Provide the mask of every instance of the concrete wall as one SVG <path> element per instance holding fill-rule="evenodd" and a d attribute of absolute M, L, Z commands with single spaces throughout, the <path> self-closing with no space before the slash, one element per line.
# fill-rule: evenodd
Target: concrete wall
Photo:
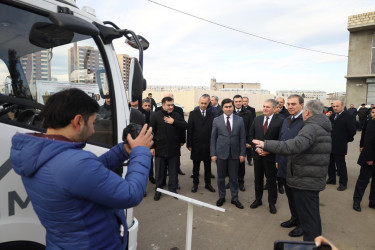
<path fill-rule="evenodd" d="M 228 92 L 207 90 L 197 89 L 193 89 L 188 91 L 173 91 L 174 98 L 176 103 L 183 105 L 185 110 L 185 114 L 187 114 L 194 109 L 194 107 L 198 105 L 199 98 L 204 94 L 209 94 L 210 96 L 214 95 L 219 97 L 219 104 L 223 99 L 228 98 L 232 99 L 234 95 L 239 94 L 243 96 L 247 96 L 249 99 L 249 105 L 253 107 L 258 111 L 262 111 L 263 104 L 266 99 L 274 99 L 276 95 L 270 94 L 247 94 L 236 92 Z M 143 92 L 143 98 L 147 97 L 147 95 L 150 91 L 153 95 L 153 97 L 157 103 L 161 101 L 165 94 L 169 92 L 165 91 L 153 91 L 148 89 Z M 329 106 L 331 101 L 329 100 L 322 100 L 325 106 Z M 305 103 L 310 99 L 305 98 Z M 287 97 L 284 98 L 287 99 Z"/>

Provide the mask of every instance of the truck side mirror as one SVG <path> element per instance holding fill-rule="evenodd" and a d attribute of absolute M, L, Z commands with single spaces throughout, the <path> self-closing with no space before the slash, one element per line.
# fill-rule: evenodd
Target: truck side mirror
<path fill-rule="evenodd" d="M 137 58 L 132 58 L 130 65 L 129 80 L 128 84 L 129 88 L 129 99 L 132 101 L 138 100 L 142 98 L 142 92 L 147 89 L 146 88 L 147 86 L 146 81 L 143 77 L 142 69 L 139 63 Z"/>

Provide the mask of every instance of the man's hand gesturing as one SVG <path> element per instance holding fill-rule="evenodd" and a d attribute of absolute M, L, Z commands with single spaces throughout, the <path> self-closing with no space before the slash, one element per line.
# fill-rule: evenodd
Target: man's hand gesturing
<path fill-rule="evenodd" d="M 145 124 L 137 137 L 138 138 L 132 139 L 132 138 L 130 134 L 128 134 L 127 138 L 130 148 L 133 148 L 139 146 L 144 146 L 150 148 L 153 144 L 153 139 L 152 130 L 151 126 L 148 130 L 147 129 L 147 124 Z M 146 133 L 146 129 L 147 131 Z"/>

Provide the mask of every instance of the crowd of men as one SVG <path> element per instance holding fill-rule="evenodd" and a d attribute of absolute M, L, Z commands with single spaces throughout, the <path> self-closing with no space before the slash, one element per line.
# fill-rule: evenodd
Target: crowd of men
<path fill-rule="evenodd" d="M 210 192 L 218 192 L 217 206 L 222 206 L 226 201 L 226 189 L 230 190 L 231 204 L 240 209 L 245 209 L 238 197 L 238 191 L 245 192 L 245 164 L 253 166 L 254 172 L 255 199 L 249 207 L 254 210 L 263 204 L 262 197 L 265 189 L 268 194 L 268 207 L 271 214 L 277 213 L 276 203 L 279 194 L 286 192 L 291 218 L 281 223 L 281 227 L 294 229 L 288 233 L 292 237 L 303 236 L 304 240 L 311 240 L 322 234 L 319 206 L 319 192 L 325 189 L 326 184 L 335 185 L 338 176 L 338 191 L 343 191 L 347 189 L 348 178 L 345 157 L 348 152 L 348 143 L 354 140 L 357 128 L 362 132 L 360 148 L 361 154 L 358 163 L 361 169 L 353 199 L 353 210 L 361 211 L 360 203 L 370 178 L 372 178 L 369 207 L 375 208 L 375 186 L 373 165 L 374 157 L 374 141 L 375 109 L 362 107 L 357 111 L 352 104 L 347 110 L 342 101 L 335 101 L 325 114 L 323 104 L 315 99 L 304 104 L 304 98 L 298 95 L 292 95 L 287 98 L 268 99 L 264 101 L 262 114 L 257 116 L 254 108 L 249 105 L 249 98 L 237 94 L 231 99 L 223 99 L 220 104 L 217 96 L 202 95 L 198 101 L 198 105 L 189 114 L 187 123 L 181 110 L 175 106 L 173 94 L 166 94 L 161 101 L 161 108 L 151 106 L 155 103 L 150 92 L 148 97 L 143 99 L 139 109 L 144 114 L 146 123 L 154 129 L 154 145 L 150 152 L 155 158 L 155 177 L 151 168 L 149 179 L 155 186 L 154 200 L 158 201 L 162 194 L 155 189 L 167 187 L 169 191 L 176 193 L 179 187 L 178 175 L 185 175 L 180 168 L 181 147 L 185 144 L 190 153 L 193 167 L 191 192 L 196 193 L 199 188 L 200 166 L 202 161 L 204 168 L 204 188 Z M 216 164 L 218 172 L 212 173 L 211 164 Z M 359 125 L 356 126 L 356 115 L 359 115 Z M 212 182 L 216 175 L 216 184 Z M 168 185 L 165 181 L 168 175 Z"/>

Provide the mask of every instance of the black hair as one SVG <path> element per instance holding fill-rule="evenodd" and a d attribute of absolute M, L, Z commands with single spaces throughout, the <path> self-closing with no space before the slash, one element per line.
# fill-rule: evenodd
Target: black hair
<path fill-rule="evenodd" d="M 166 103 L 168 100 L 168 102 L 172 102 L 174 99 L 170 97 L 164 97 L 162 100 L 162 104 Z"/>
<path fill-rule="evenodd" d="M 124 143 L 124 144 L 128 144 L 128 142 L 127 137 L 129 133 L 133 139 L 137 138 L 137 137 L 142 129 L 142 126 L 138 124 L 134 123 L 130 123 L 127 127 L 125 127 L 123 131 L 123 135 L 122 139 Z"/>
<path fill-rule="evenodd" d="M 241 98 L 242 100 L 242 96 L 237 94 L 237 96 L 236 94 L 233 98 L 233 100 L 236 98 Z"/>
<path fill-rule="evenodd" d="M 224 104 L 230 103 L 234 106 L 233 100 L 229 99 L 230 98 L 226 98 L 222 100 L 221 106 L 222 106 L 223 108 Z"/>
<path fill-rule="evenodd" d="M 83 116 L 85 122 L 86 124 L 90 116 L 99 111 L 99 104 L 87 94 L 81 90 L 76 88 L 70 88 L 72 89 L 67 89 L 60 92 L 56 93 L 49 97 L 44 107 L 39 115 L 42 120 L 43 118 L 43 127 L 57 129 L 66 127 L 71 121 L 75 116 L 79 114 Z"/>

